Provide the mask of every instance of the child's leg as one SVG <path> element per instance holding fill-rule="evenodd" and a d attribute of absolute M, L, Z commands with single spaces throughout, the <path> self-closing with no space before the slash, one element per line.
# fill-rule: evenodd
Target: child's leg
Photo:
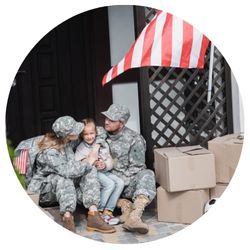
<path fill-rule="evenodd" d="M 115 182 L 103 173 L 102 172 L 98 172 L 98 178 L 101 186 L 100 203 L 99 207 L 98 208 L 99 211 L 103 211 L 106 208 L 107 202 L 109 199 L 115 188 Z"/>
<path fill-rule="evenodd" d="M 120 178 L 113 174 L 109 172 L 107 174 L 106 172 L 106 177 L 107 177 L 112 180 L 115 184 L 115 188 L 114 189 L 108 200 L 105 208 L 113 212 L 113 211 L 116 206 L 118 200 L 124 188 L 124 181 Z"/>

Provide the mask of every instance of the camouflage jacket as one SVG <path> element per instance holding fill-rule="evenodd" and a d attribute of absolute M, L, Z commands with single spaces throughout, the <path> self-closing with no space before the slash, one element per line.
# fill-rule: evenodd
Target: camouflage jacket
<path fill-rule="evenodd" d="M 114 161 L 114 168 L 112 172 L 123 179 L 125 181 L 125 185 L 128 185 L 130 181 L 130 178 L 142 170 L 146 168 L 145 161 L 146 142 L 142 136 L 136 132 L 126 127 L 124 127 L 122 131 L 115 135 L 108 134 L 107 141 L 110 147 L 111 155 Z"/>
<path fill-rule="evenodd" d="M 55 149 L 46 149 L 38 153 L 36 160 L 36 168 L 33 176 L 30 182 L 28 187 L 28 191 L 36 193 L 39 192 L 40 187 L 43 181 L 46 180 L 46 177 L 52 174 L 59 175 L 66 178 L 72 178 L 72 179 L 80 177 L 84 175 L 87 170 L 93 167 L 87 162 L 82 163 L 75 160 L 74 155 L 72 144 L 68 143 L 64 148 L 59 150 Z"/>
<path fill-rule="evenodd" d="M 42 135 L 35 137 L 31 138 L 21 141 L 15 149 L 15 156 L 17 156 L 22 152 L 20 151 L 26 149 L 29 151 L 27 161 L 27 171 L 25 177 L 25 181 L 27 186 L 28 185 L 33 175 L 33 168 L 36 157 L 39 151 L 38 144 L 38 143 L 43 137 L 43 135 Z"/>

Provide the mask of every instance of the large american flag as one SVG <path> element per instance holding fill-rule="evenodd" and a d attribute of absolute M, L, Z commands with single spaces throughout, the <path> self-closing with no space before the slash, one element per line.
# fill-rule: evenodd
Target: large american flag
<path fill-rule="evenodd" d="M 123 59 L 116 65 L 111 68 L 104 76 L 101 84 L 104 85 L 122 73 L 131 68 L 150 66 L 178 67 L 183 68 L 203 68 L 205 55 L 209 42 L 208 38 L 188 23 L 173 15 L 162 11 L 158 11 L 154 18 L 147 25 L 140 34 Z"/>
<path fill-rule="evenodd" d="M 27 166 L 28 154 L 28 150 L 26 149 L 22 149 L 24 150 L 21 150 L 19 155 L 14 158 L 14 165 L 17 171 L 21 174 L 25 175 L 27 171 Z"/>

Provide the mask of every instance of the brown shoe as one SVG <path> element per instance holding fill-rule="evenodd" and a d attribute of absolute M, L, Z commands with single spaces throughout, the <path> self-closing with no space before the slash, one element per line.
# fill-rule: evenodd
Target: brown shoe
<path fill-rule="evenodd" d="M 112 233 L 116 232 L 116 229 L 113 227 L 109 225 L 105 222 L 103 220 L 100 216 L 98 211 L 90 211 L 88 212 L 87 225 L 87 230 L 90 231 L 96 231 L 104 233 Z"/>
<path fill-rule="evenodd" d="M 75 222 L 74 224 L 74 219 L 73 215 L 67 216 L 64 215 L 62 218 L 63 223 L 63 227 L 67 229 L 72 232 L 76 233 Z"/>

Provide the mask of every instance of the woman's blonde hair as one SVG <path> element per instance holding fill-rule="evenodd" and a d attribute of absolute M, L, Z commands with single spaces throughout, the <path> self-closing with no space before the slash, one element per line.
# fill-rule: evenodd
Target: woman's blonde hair
<path fill-rule="evenodd" d="M 57 137 L 55 133 L 49 133 L 45 134 L 41 141 L 38 144 L 39 149 L 42 150 L 52 148 L 56 149 L 60 149 L 64 147 L 67 142 L 67 137 L 61 138 L 63 137 Z"/>

